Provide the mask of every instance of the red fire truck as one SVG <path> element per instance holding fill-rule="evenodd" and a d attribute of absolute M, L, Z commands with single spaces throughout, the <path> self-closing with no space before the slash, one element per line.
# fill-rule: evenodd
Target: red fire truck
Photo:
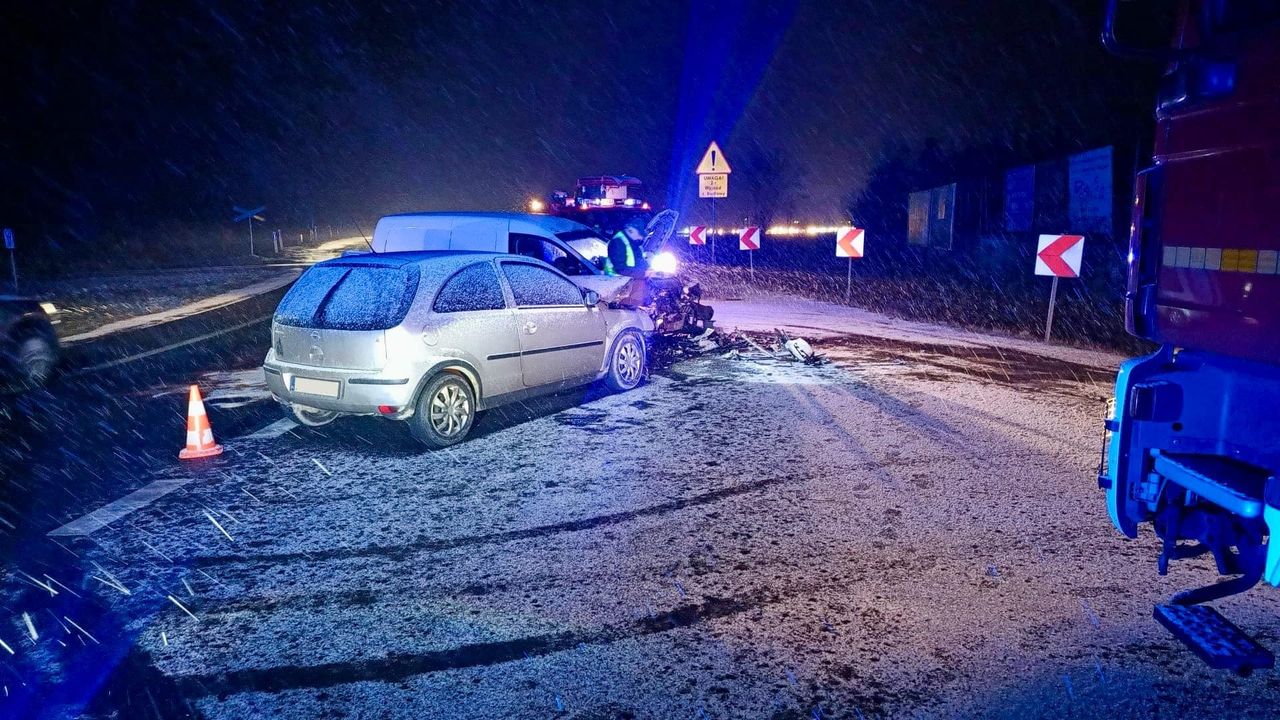
<path fill-rule="evenodd" d="M 1249 590 L 1261 580 L 1280 586 L 1280 352 L 1280 221 L 1280 3 L 1275 0 L 1180 0 L 1172 17 L 1173 41 L 1167 47 L 1135 46 L 1134 42 L 1159 16 L 1137 17 L 1133 11 L 1145 4 L 1110 0 L 1102 40 L 1114 53 L 1162 62 L 1167 68 L 1158 89 L 1153 163 L 1137 176 L 1128 261 L 1127 324 L 1130 333 L 1160 344 L 1156 353 L 1124 362 L 1120 368 L 1098 476 L 1114 526 L 1127 537 L 1136 537 L 1140 526 L 1150 524 L 1163 543 L 1157 570 L 1164 575 L 1170 561 L 1210 555 L 1218 574 L 1232 578 L 1180 593 L 1155 609 L 1154 617 L 1212 666 L 1243 671 L 1274 665 L 1273 654 L 1204 603 Z M 1170 6 L 1146 3 L 1156 14 Z"/>
<path fill-rule="evenodd" d="M 606 237 L 610 236 L 634 218 L 647 223 L 652 216 L 650 203 L 642 196 L 643 183 L 637 178 L 625 175 L 602 175 L 578 178 L 573 194 L 562 191 L 553 192 L 548 198 L 531 200 L 529 209 L 533 212 L 544 212 L 565 217 L 593 228 Z"/>

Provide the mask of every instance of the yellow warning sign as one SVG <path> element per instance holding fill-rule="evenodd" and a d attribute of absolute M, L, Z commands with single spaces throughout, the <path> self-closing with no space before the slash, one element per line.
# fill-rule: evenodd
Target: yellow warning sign
<path fill-rule="evenodd" d="M 716 142 L 712 141 L 695 171 L 697 175 L 716 174 L 721 174 L 726 175 L 732 172 L 730 165 Z"/>

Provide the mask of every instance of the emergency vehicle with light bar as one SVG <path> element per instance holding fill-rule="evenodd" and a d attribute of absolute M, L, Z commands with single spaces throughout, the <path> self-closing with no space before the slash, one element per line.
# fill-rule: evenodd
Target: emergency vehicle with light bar
<path fill-rule="evenodd" d="M 625 175 L 601 175 L 578 178 L 574 192 L 555 191 L 546 200 L 535 198 L 529 202 L 529 212 L 544 212 L 566 218 L 587 226 L 608 237 L 636 218 L 646 223 L 652 218 L 651 206 L 642 193 L 643 184 L 638 178 Z"/>

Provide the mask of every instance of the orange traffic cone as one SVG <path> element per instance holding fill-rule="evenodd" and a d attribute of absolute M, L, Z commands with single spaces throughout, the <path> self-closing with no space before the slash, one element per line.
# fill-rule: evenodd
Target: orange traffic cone
<path fill-rule="evenodd" d="M 206 413 L 198 386 L 194 384 L 190 386 L 186 446 L 179 454 L 179 459 L 193 459 L 215 456 L 223 453 L 223 448 L 215 443 L 208 417 Z"/>

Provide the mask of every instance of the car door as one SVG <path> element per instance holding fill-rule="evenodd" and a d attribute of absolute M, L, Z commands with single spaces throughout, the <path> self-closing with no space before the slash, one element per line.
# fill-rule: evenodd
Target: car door
<path fill-rule="evenodd" d="M 623 276 L 605 275 L 571 245 L 559 237 L 549 238 L 536 235 L 512 232 L 509 237 L 509 247 L 508 252 L 541 260 L 551 265 L 568 277 L 575 284 L 585 290 L 594 290 L 602 298 L 608 300 L 617 296 L 630 278 Z M 584 230 L 580 232 L 583 238 L 597 238 L 594 233 Z M 603 248 L 608 247 L 601 241 L 598 247 Z"/>
<path fill-rule="evenodd" d="M 524 386 L 531 387 L 561 383 L 594 376 L 602 365 L 604 354 L 605 322 L 598 308 L 585 306 L 582 290 L 564 276 L 544 266 L 516 261 L 502 261 L 501 266 L 503 276 L 509 287 L 515 307 L 517 330 L 520 336 L 521 364 Z"/>
<path fill-rule="evenodd" d="M 430 348 L 465 358 L 478 370 L 485 399 L 523 389 L 520 361 L 521 347 L 513 311 L 509 307 L 493 261 L 484 261 L 461 269 L 445 281 L 434 299 L 429 323 L 424 329 L 424 339 Z"/>

